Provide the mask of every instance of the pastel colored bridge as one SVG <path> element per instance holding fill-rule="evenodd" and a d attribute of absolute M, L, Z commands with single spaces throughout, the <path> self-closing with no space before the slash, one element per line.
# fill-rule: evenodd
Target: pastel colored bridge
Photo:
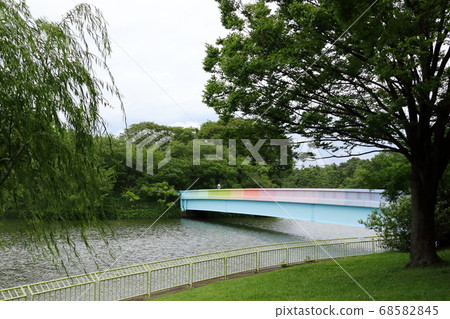
<path fill-rule="evenodd" d="M 372 211 L 378 209 L 383 202 L 382 194 L 383 190 L 355 189 L 290 189 L 213 189 L 181 191 L 180 203 L 182 211 L 203 211 L 246 214 L 312 221 L 355 226 L 362 226 L 357 220 L 365 220 Z"/>

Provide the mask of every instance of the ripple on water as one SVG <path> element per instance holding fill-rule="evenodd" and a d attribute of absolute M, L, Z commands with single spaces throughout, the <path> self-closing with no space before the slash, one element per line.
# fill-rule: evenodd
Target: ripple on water
<path fill-rule="evenodd" d="M 46 260 L 36 258 L 25 249 L 22 241 L 25 240 L 20 231 L 21 226 L 18 221 L 0 221 L 0 240 L 12 244 L 9 248 L 0 251 L 0 289 L 53 279 L 62 277 L 100 270 L 150 262 L 206 253 L 260 245 L 316 239 L 373 236 L 373 232 L 363 228 L 353 227 L 276 218 L 243 217 L 244 218 L 224 218 L 200 220 L 188 219 L 162 219 L 153 224 L 156 220 L 129 220 L 109 222 L 115 234 L 114 238 L 109 237 L 109 246 L 106 245 L 100 235 L 94 231 L 89 232 L 90 244 L 95 250 L 96 256 L 89 253 L 74 228 L 71 234 L 80 254 L 80 261 L 76 258 L 69 248 L 62 243 L 63 253 L 59 260 L 64 261 L 66 272 L 60 267 L 56 270 L 54 264 Z"/>

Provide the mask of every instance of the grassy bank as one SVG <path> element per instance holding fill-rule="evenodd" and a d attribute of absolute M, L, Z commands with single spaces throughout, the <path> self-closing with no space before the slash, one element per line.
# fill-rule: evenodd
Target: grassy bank
<path fill-rule="evenodd" d="M 221 300 L 242 301 L 261 300 L 370 300 L 369 296 L 333 261 L 306 264 L 240 278 L 220 281 L 201 287 L 192 289 L 158 298 L 153 300 Z M 408 254 L 404 253 L 390 252 L 372 255 L 336 260 L 375 300 L 450 300 L 450 249 L 438 253 L 446 261 L 441 265 L 424 268 L 402 268 L 408 259 Z"/>

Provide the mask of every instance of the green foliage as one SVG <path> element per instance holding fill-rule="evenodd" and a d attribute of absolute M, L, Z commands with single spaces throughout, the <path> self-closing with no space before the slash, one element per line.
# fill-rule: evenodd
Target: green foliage
<path fill-rule="evenodd" d="M 380 210 L 374 211 L 369 215 L 366 221 L 358 221 L 363 224 L 368 228 L 374 230 L 379 235 L 383 237 L 384 243 L 387 248 L 405 252 L 409 251 L 410 247 L 411 225 L 411 201 L 410 197 L 405 196 L 386 207 L 381 207 Z"/>
<path fill-rule="evenodd" d="M 142 185 L 141 190 L 146 193 L 149 198 L 155 200 L 163 207 L 170 207 L 174 202 L 174 200 L 178 194 L 174 189 L 172 185 L 171 187 L 166 181 L 162 182 L 156 183 L 152 185 Z M 168 202 L 171 198 L 172 202 Z"/>
<path fill-rule="evenodd" d="M 255 3 L 230 0 L 217 0 L 221 13 L 222 23 L 229 30 L 228 34 L 207 47 L 204 69 L 212 75 L 206 84 L 203 98 L 205 103 L 211 107 L 223 118 L 227 119 L 237 114 L 251 117 L 261 122 L 282 127 L 287 133 L 297 133 L 312 139 L 316 146 L 333 150 L 341 148 L 351 153 L 356 146 L 373 147 L 400 153 L 411 163 L 413 214 L 412 265 L 437 262 L 433 241 L 433 219 L 438 185 L 450 160 L 450 90 L 450 49 L 447 44 L 450 39 L 450 8 L 447 0 L 425 1 L 378 1 L 364 0 L 308 1 L 262 0 Z M 421 249 L 423 241 L 427 241 L 427 249 Z"/>
<path fill-rule="evenodd" d="M 408 196 L 403 196 L 386 207 L 381 207 L 379 211 L 373 211 L 369 216 L 366 221 L 359 221 L 368 228 L 374 230 L 378 235 L 383 237 L 384 243 L 387 248 L 405 252 L 410 251 L 411 225 L 411 198 Z M 450 200 L 442 198 L 436 208 L 435 218 L 436 236 L 436 245 L 445 247 L 450 244 L 450 211 L 449 206 Z"/>
<path fill-rule="evenodd" d="M 97 220 L 103 218 L 102 201 L 110 190 L 114 172 L 108 167 L 103 166 L 97 150 L 95 136 L 103 134 L 104 123 L 99 114 L 101 107 L 111 106 L 107 98 L 109 94 L 120 102 L 120 96 L 106 62 L 111 50 L 105 20 L 95 7 L 85 4 L 78 5 L 57 22 L 33 18 L 26 5 L 23 1 L 0 0 L 0 216 L 12 216 L 24 218 L 30 226 L 30 235 L 36 245 L 47 246 L 59 255 L 53 224 L 58 222 L 63 229 L 74 223 L 79 224 L 82 238 L 86 240 L 85 230 L 96 225 L 100 233 L 104 232 Z"/>
<path fill-rule="evenodd" d="M 140 200 L 140 197 L 131 191 L 130 190 L 126 190 L 122 195 L 122 197 L 126 199 L 126 200 L 130 202 L 134 202 Z"/>
<path fill-rule="evenodd" d="M 450 246 L 450 167 L 448 167 L 441 182 L 440 187 L 438 193 L 435 218 L 436 222 L 436 232 L 438 235 L 437 239 L 440 246 Z"/>
<path fill-rule="evenodd" d="M 449 49 L 443 43 L 449 40 L 449 30 L 443 26 L 449 23 L 450 13 L 445 0 L 431 2 L 371 1 L 286 1 L 277 0 L 249 3 L 230 0 L 217 0 L 222 16 L 222 23 L 230 31 L 225 37 L 217 39 L 215 45 L 207 45 L 204 69 L 211 74 L 204 93 L 204 103 L 214 108 L 221 117 L 226 118 L 240 112 L 265 123 L 278 124 L 289 133 L 297 133 L 313 138 L 318 146 L 334 148 L 339 147 L 333 141 L 343 142 L 340 147 L 351 150 L 355 145 L 381 148 L 399 152 L 410 159 L 423 144 L 410 136 L 414 130 L 419 138 L 425 138 L 413 123 L 419 122 L 429 130 L 430 154 L 435 141 L 441 153 L 449 138 L 447 131 L 449 119 L 448 65 Z M 419 116 L 425 108 L 429 116 Z M 438 142 L 437 135 L 444 141 Z"/>
<path fill-rule="evenodd" d="M 279 129 L 241 119 L 230 119 L 229 121 L 207 122 L 202 125 L 200 129 L 169 127 L 149 122 L 145 122 L 129 126 L 130 127 L 120 139 L 130 138 L 142 132 L 143 136 L 135 142 L 135 144 L 152 134 L 159 134 L 160 137 L 169 136 L 172 140 L 153 152 L 155 164 L 165 158 L 166 152 L 170 146 L 171 159 L 166 165 L 155 171 L 154 175 L 150 176 L 136 171 L 131 173 L 135 181 L 126 187 L 133 187 L 133 192 L 141 196 L 142 184 L 149 185 L 165 182 L 177 190 L 187 189 L 198 177 L 198 182 L 194 185 L 194 189 L 209 188 L 214 188 L 220 183 L 223 188 L 258 187 L 256 182 L 265 187 L 280 187 L 285 177 L 289 176 L 293 169 L 295 154 L 291 146 L 287 147 L 287 164 L 280 163 L 280 146 L 270 144 L 271 139 L 289 139 Z M 193 139 L 219 139 L 223 141 L 223 158 L 213 161 L 205 159 L 204 154 L 216 154 L 215 146 L 201 146 L 200 165 L 193 165 Z M 252 146 L 260 140 L 265 140 L 258 152 L 265 162 L 263 166 L 253 160 L 251 154 L 244 144 L 243 139 L 248 140 Z M 230 140 L 235 141 L 236 149 L 231 151 Z M 230 163 L 230 157 L 236 154 L 235 163 Z M 146 152 L 143 152 L 143 163 L 147 161 Z M 124 186 L 126 183 L 117 182 Z"/>
<path fill-rule="evenodd" d="M 104 94 L 105 89 L 115 96 L 120 97 L 106 63 L 110 50 L 110 44 L 104 19 L 99 11 L 88 5 L 78 5 L 59 22 L 52 22 L 42 19 L 34 19 L 25 4 L 8 1 L 0 1 L 0 13 L 2 21 L 0 28 L 1 39 L 0 88 L 0 188 L 3 210 L 12 208 L 35 220 L 81 219 L 88 220 L 93 218 L 101 203 L 102 189 L 107 188 L 109 173 L 98 167 L 98 159 L 93 136 L 101 133 L 103 122 L 99 114 L 100 107 L 110 105 Z M 109 76 L 109 82 L 95 75 L 93 68 L 105 70 Z"/>
<path fill-rule="evenodd" d="M 287 164 L 280 163 L 280 146 L 270 144 L 271 139 L 289 139 L 277 129 L 254 123 L 250 120 L 230 119 L 229 121 L 207 122 L 199 129 L 163 126 L 148 121 L 131 125 L 121 137 L 115 138 L 95 137 L 96 149 L 99 153 L 99 166 L 103 169 L 111 171 L 109 190 L 102 199 L 105 214 L 109 218 L 130 218 L 159 217 L 178 197 L 177 191 L 186 189 L 197 179 L 194 189 L 215 188 L 220 183 L 223 188 L 252 188 L 261 186 L 266 187 L 279 187 L 288 176 L 292 173 L 295 155 L 291 146 L 287 147 Z M 156 141 L 164 137 L 170 137 L 170 142 L 164 144 L 153 151 L 154 163 L 158 163 L 165 158 L 168 148 L 170 148 L 171 160 L 162 167 L 155 170 L 153 175 L 148 174 L 144 163 L 143 172 L 136 169 L 136 145 L 153 134 Z M 214 154 L 216 150 L 213 146 L 202 146 L 200 165 L 193 165 L 193 139 L 223 139 L 223 159 L 212 161 L 204 159 L 204 154 Z M 258 151 L 265 162 L 264 166 L 251 159 L 251 154 L 241 140 L 246 138 L 253 146 L 261 139 L 266 141 Z M 126 141 L 133 138 L 132 162 L 133 168 L 126 166 Z M 230 140 L 236 140 L 236 161 L 230 165 Z M 181 212 L 172 213 L 172 208 L 163 216 L 181 216 Z M 142 162 L 147 163 L 147 153 L 144 149 Z"/>
<path fill-rule="evenodd" d="M 349 183 L 349 187 L 376 189 L 376 188 L 385 190 L 385 195 L 388 200 L 392 201 L 402 195 L 409 194 L 411 193 L 411 185 L 410 178 L 411 166 L 404 156 L 397 153 L 380 153 L 374 157 L 369 161 L 362 162 L 356 169 L 354 173 L 353 181 Z"/>
<path fill-rule="evenodd" d="M 150 202 L 151 203 L 130 206 L 128 205 L 122 205 L 114 210 L 107 211 L 107 217 L 110 219 L 147 219 L 170 218 L 181 218 L 182 214 L 181 210 L 177 205 L 171 206 L 169 210 L 168 207 L 162 207 Z"/>
<path fill-rule="evenodd" d="M 346 162 L 338 164 L 332 164 L 321 167 L 322 166 L 314 166 L 304 167 L 297 169 L 288 177 L 283 181 L 283 187 L 315 188 L 367 188 L 356 184 L 354 178 L 355 170 L 365 161 L 357 158 L 353 158 Z"/>

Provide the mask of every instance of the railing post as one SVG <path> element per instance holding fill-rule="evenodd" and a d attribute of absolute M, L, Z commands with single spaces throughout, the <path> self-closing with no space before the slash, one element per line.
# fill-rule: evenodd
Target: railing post
<path fill-rule="evenodd" d="M 344 249 L 343 257 L 346 258 L 347 256 L 347 242 L 344 242 L 343 245 L 343 251 Z"/>
<path fill-rule="evenodd" d="M 193 263 L 191 259 L 190 258 L 186 258 L 189 262 L 189 278 L 188 282 L 190 287 L 194 286 L 193 285 Z"/>
<path fill-rule="evenodd" d="M 261 257 L 259 250 L 256 248 L 255 247 L 256 253 L 256 272 L 259 272 L 260 270 L 260 255 Z"/>
<path fill-rule="evenodd" d="M 316 243 L 314 243 L 314 257 L 313 255 L 314 259 L 312 260 L 316 261 L 318 260 L 318 256 L 317 251 L 318 247 Z"/>
<path fill-rule="evenodd" d="M 148 295 L 150 298 L 151 294 L 151 290 L 152 286 L 151 284 L 152 276 L 152 271 L 149 267 L 148 273 L 147 284 L 147 289 Z"/>
<path fill-rule="evenodd" d="M 94 274 L 90 274 L 91 278 L 94 282 L 94 301 L 100 301 L 100 285 L 99 276 L 98 278 L 97 273 L 92 273 Z"/>
<path fill-rule="evenodd" d="M 222 251 L 222 255 L 224 259 L 224 277 L 226 280 L 227 276 L 227 257 Z"/>
<path fill-rule="evenodd" d="M 99 299 L 97 299 L 97 289 L 98 283 L 95 279 L 94 281 L 94 301 L 99 301 Z"/>
<path fill-rule="evenodd" d="M 285 247 L 286 255 L 285 253 L 286 259 L 285 257 L 286 263 L 285 263 L 287 267 L 289 264 L 289 246 L 288 248 L 287 244 L 284 244 L 286 248 Z"/>

